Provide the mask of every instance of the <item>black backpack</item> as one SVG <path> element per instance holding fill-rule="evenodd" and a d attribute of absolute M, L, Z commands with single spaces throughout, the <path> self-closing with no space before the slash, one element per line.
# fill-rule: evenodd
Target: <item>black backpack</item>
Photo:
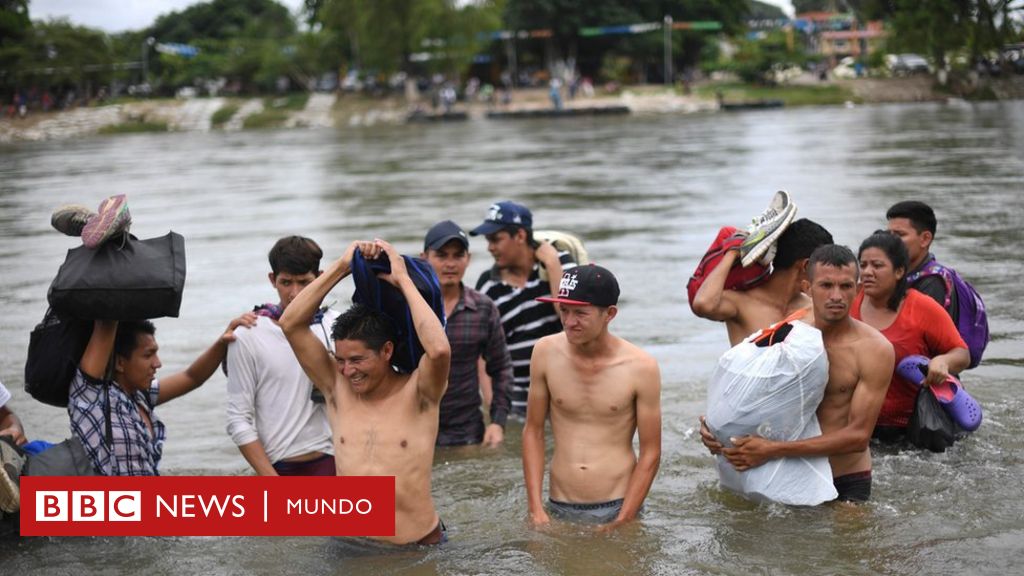
<path fill-rule="evenodd" d="M 42 321 L 31 332 L 27 359 L 25 369 L 25 391 L 37 400 L 47 404 L 59 407 L 67 407 L 70 385 L 92 333 L 93 321 L 65 318 L 56 314 L 52 309 L 48 309 Z"/>

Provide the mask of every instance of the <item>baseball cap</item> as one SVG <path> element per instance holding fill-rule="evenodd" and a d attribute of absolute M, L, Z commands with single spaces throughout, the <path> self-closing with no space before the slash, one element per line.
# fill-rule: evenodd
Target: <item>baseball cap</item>
<path fill-rule="evenodd" d="M 487 216 L 482 224 L 470 231 L 470 235 L 488 235 L 514 225 L 532 231 L 532 214 L 529 209 L 522 205 L 511 201 L 502 201 L 490 206 Z"/>
<path fill-rule="evenodd" d="M 424 250 L 438 250 L 452 240 L 459 240 L 463 247 L 468 250 L 469 246 L 469 241 L 466 232 L 461 229 L 456 223 L 450 220 L 446 220 L 437 223 L 428 230 L 424 240 Z"/>
<path fill-rule="evenodd" d="M 557 296 L 536 298 L 540 302 L 559 303 L 569 305 L 592 305 L 600 307 L 616 306 L 620 292 L 617 281 L 610 271 L 598 265 L 591 264 L 578 266 L 565 272 L 561 279 Z"/>

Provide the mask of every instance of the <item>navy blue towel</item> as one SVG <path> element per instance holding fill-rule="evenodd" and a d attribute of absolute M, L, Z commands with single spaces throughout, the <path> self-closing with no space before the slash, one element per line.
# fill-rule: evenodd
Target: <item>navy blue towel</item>
<path fill-rule="evenodd" d="M 391 273 L 390 261 L 384 253 L 376 260 L 366 260 L 358 250 L 354 254 L 351 265 L 355 288 L 352 302 L 366 305 L 383 313 L 391 319 L 396 329 L 398 341 L 391 363 L 402 373 L 410 373 L 416 368 L 423 351 L 416 332 L 410 309 L 404 297 L 398 289 L 387 282 L 380 280 L 376 274 Z M 443 297 L 437 276 L 431 265 L 422 259 L 408 256 L 403 256 L 410 277 L 424 299 L 444 326 L 446 322 Z"/>

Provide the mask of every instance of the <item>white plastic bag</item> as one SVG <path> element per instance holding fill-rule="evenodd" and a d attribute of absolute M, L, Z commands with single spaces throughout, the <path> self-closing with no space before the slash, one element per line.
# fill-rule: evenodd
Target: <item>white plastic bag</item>
<path fill-rule="evenodd" d="M 728 447 L 730 437 L 757 435 L 773 440 L 787 441 L 810 438 L 822 434 L 815 413 L 823 397 L 828 375 L 828 362 L 820 331 L 803 322 L 792 322 L 793 328 L 783 340 L 766 347 L 754 344 L 761 332 L 756 333 L 728 351 L 722 356 L 708 386 L 707 425 L 718 440 Z M 800 457 L 776 459 L 744 472 L 739 472 L 721 455 L 717 457 L 721 485 L 754 500 L 768 500 L 793 505 L 815 505 L 837 498 L 828 457 Z"/>

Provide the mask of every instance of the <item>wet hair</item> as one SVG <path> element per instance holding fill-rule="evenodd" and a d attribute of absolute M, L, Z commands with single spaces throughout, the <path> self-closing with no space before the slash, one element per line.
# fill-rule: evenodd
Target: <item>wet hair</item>
<path fill-rule="evenodd" d="M 777 250 L 772 264 L 776 270 L 789 269 L 800 260 L 808 258 L 817 247 L 824 245 L 833 244 L 833 237 L 823 226 L 805 218 L 792 222 L 779 238 L 777 244 Z"/>
<path fill-rule="evenodd" d="M 858 260 L 866 249 L 873 248 L 878 248 L 886 255 L 895 270 L 902 269 L 904 273 L 897 283 L 892 295 L 887 304 L 888 308 L 894 311 L 898 310 L 899 306 L 905 295 L 908 288 L 907 281 L 907 275 L 909 263 L 909 256 L 905 246 L 900 238 L 884 230 L 878 230 L 861 243 L 858 253 Z"/>
<path fill-rule="evenodd" d="M 345 312 L 339 316 L 333 324 L 331 337 L 334 341 L 345 340 L 355 340 L 364 342 L 366 347 L 379 352 L 388 340 L 397 346 L 397 334 L 394 324 L 386 315 L 363 304 L 354 304 Z"/>
<path fill-rule="evenodd" d="M 859 264 L 857 259 L 850 249 L 845 246 L 833 244 L 830 244 L 817 247 L 810 256 L 807 271 L 808 278 L 813 280 L 814 273 L 816 265 L 832 266 L 830 267 L 841 268 L 853 264 L 856 273 L 855 278 L 859 277 Z"/>
<path fill-rule="evenodd" d="M 122 321 L 118 323 L 114 344 L 114 351 L 116 355 L 128 360 L 138 345 L 138 334 L 144 334 L 155 335 L 155 326 L 148 320 L 140 320 L 136 321 Z"/>
<path fill-rule="evenodd" d="M 889 208 L 886 214 L 886 219 L 891 220 L 897 218 L 904 218 L 908 219 L 912 227 L 920 234 L 926 231 L 930 231 L 934 237 L 937 229 L 937 220 L 933 209 L 926 203 L 914 200 L 897 202 Z"/>
<path fill-rule="evenodd" d="M 277 241 L 268 254 L 269 263 L 274 274 L 285 273 L 297 275 L 301 275 L 311 272 L 315 274 L 319 271 L 320 261 L 323 256 L 323 252 L 317 243 L 311 239 L 294 235 L 281 238 Z"/>

